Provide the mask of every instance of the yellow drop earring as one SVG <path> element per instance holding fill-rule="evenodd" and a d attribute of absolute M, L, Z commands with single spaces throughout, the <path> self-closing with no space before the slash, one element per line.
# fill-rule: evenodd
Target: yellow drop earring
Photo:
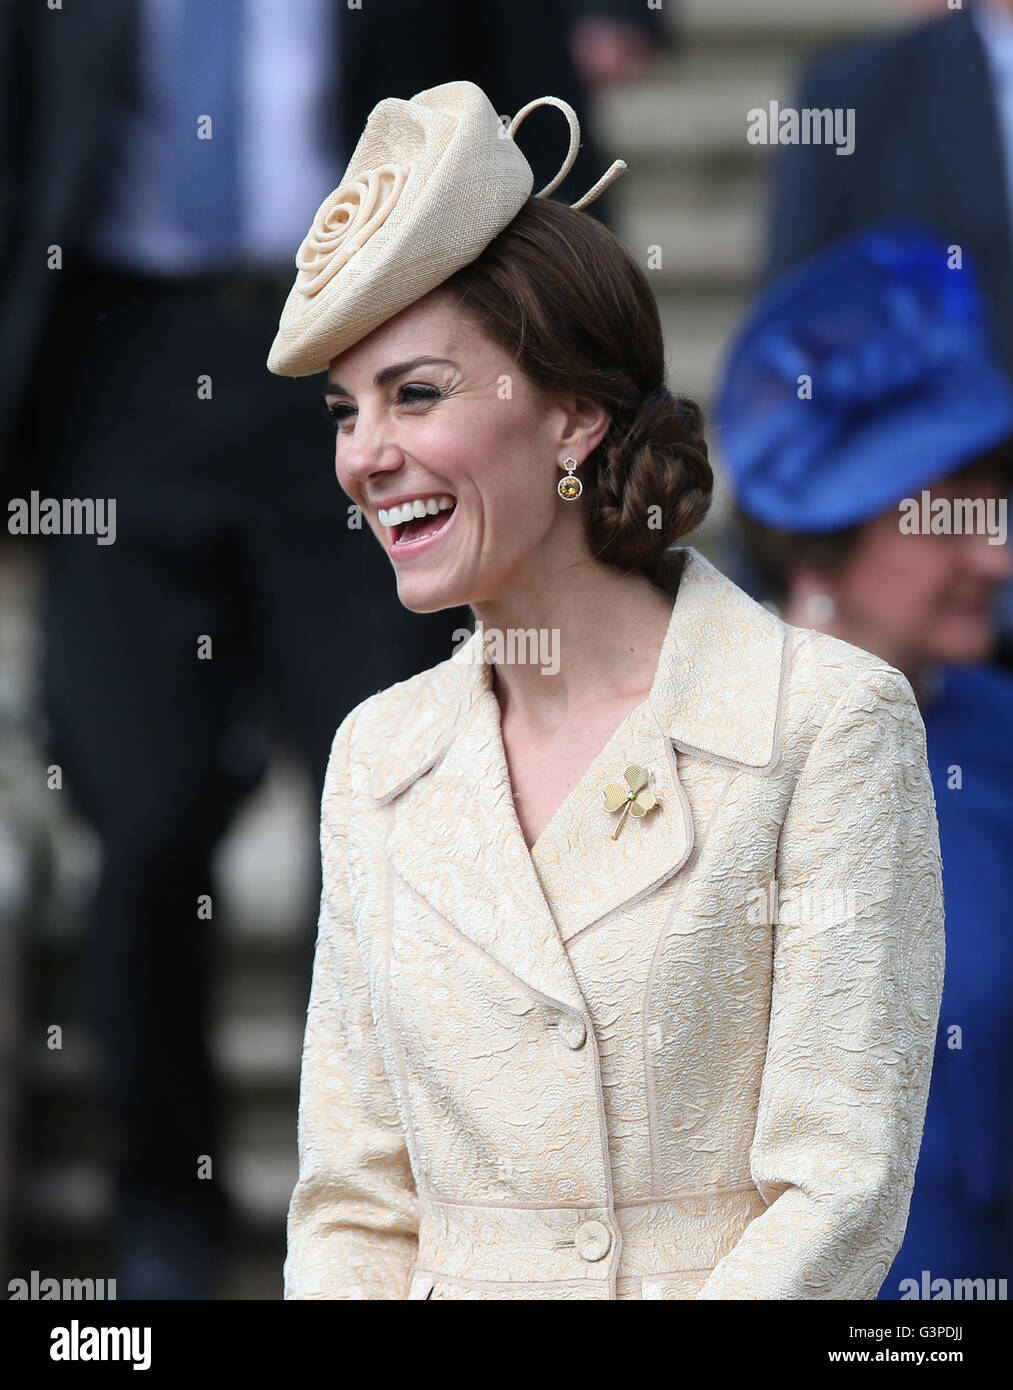
<path fill-rule="evenodd" d="M 568 501 L 576 500 L 581 496 L 583 489 L 581 480 L 574 475 L 574 468 L 579 466 L 578 461 L 572 456 L 563 461 L 567 469 L 567 475 L 559 480 L 557 487 L 557 491 L 560 497 Z"/>

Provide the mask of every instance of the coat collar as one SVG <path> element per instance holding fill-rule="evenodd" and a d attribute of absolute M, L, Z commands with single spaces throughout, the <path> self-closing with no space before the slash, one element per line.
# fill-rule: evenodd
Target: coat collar
<path fill-rule="evenodd" d="M 490 665 L 481 660 L 481 634 L 475 632 L 448 660 L 398 689 L 412 696 L 410 706 L 388 712 L 365 770 L 364 787 L 378 805 L 400 798 L 387 849 L 392 867 L 448 921 L 534 989 L 582 1013 L 586 1010 L 564 944 L 587 926 L 665 882 L 687 862 L 694 840 L 692 813 L 678 774 L 678 752 L 698 752 L 747 769 L 764 770 L 777 756 L 778 711 L 787 629 L 779 619 L 754 601 L 693 548 L 686 548 L 683 574 L 649 698 L 623 722 L 554 815 L 529 853 L 515 812 Z M 601 787 L 634 761 L 648 767 L 660 806 L 639 822 L 628 818 L 615 841 L 610 837 L 616 821 L 602 807 Z"/>
<path fill-rule="evenodd" d="M 683 573 L 649 700 L 661 726 L 679 747 L 753 768 L 765 768 L 773 759 L 785 624 L 744 592 L 694 548 L 686 547 Z M 371 759 L 370 794 L 383 804 L 436 763 L 485 694 L 493 693 L 491 667 L 480 659 L 480 633 L 473 633 L 446 662 L 426 673 L 431 688 L 421 690 L 413 703 L 412 720 Z"/>

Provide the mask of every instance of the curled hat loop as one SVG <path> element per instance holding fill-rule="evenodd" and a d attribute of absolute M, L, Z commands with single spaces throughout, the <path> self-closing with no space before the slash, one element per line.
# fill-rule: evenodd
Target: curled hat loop
<path fill-rule="evenodd" d="M 622 159 L 617 159 L 585 195 L 571 206 L 574 210 L 581 210 L 596 198 L 628 168 L 627 164 Z"/>
<path fill-rule="evenodd" d="M 284 304 L 266 365 L 276 375 L 301 376 L 325 370 L 334 358 L 477 258 L 522 209 L 532 194 L 534 173 L 512 134 L 536 105 L 554 105 L 563 112 L 571 132 L 567 158 L 555 179 L 535 196 L 546 197 L 571 170 L 581 142 L 577 116 L 565 100 L 547 95 L 530 102 L 507 124 L 478 85 L 462 79 L 417 92 L 411 99 L 383 98 L 371 112 L 338 187 L 322 202 L 295 257 L 297 276 Z M 583 208 L 627 167 L 617 161 L 573 208 Z"/>
<path fill-rule="evenodd" d="M 552 96 L 543 96 L 528 102 L 513 118 L 508 129 L 508 134 L 513 137 L 524 118 L 537 107 L 543 105 L 553 105 L 562 111 L 568 123 L 570 136 L 568 151 L 563 164 L 553 179 L 534 196 L 545 197 L 557 187 L 570 171 L 576 158 L 580 142 L 580 130 L 578 118 L 572 107 L 562 99 Z M 617 159 L 600 179 L 576 202 L 570 205 L 575 210 L 580 210 L 596 198 L 628 168 L 624 160 Z"/>

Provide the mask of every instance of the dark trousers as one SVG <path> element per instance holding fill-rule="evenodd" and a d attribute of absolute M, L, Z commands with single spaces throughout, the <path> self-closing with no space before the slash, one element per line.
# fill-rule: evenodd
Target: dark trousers
<path fill-rule="evenodd" d="M 264 734 L 281 733 L 309 769 L 318 799 L 333 733 L 349 709 L 369 694 L 451 655 L 453 635 L 471 622 L 466 608 L 420 617 L 401 607 L 391 566 L 368 530 L 348 529 L 348 501 L 334 478 L 334 439 L 321 402 L 323 375 L 292 380 L 273 377 L 264 366 L 287 285 L 229 279 L 178 284 L 82 268 L 64 271 L 18 436 L 36 464 L 28 475 L 44 496 L 116 499 L 116 543 L 100 546 L 93 536 L 47 537 L 39 542 L 44 563 L 43 691 L 53 756 L 102 843 L 101 879 L 87 915 L 82 978 L 85 1006 L 103 1049 L 102 1087 L 112 1127 L 120 1227 L 154 1208 L 215 1227 L 229 1213 L 222 1186 L 221 1098 L 207 1048 L 219 913 L 198 917 L 198 896 L 214 893 L 210 858 L 239 801 L 264 767 Z M 307 988 L 315 923 L 308 912 L 303 980 Z M 202 1155 L 212 1158 L 215 1181 L 197 1180 Z M 198 397 L 201 380 L 210 384 L 211 399 Z"/>

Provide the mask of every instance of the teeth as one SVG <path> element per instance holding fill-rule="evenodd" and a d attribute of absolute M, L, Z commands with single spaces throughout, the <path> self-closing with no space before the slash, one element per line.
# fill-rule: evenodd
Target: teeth
<path fill-rule="evenodd" d="M 442 495 L 437 498 L 417 499 L 395 506 L 389 509 L 379 508 L 377 514 L 381 525 L 393 527 L 414 518 L 422 517 L 428 514 L 433 515 L 440 511 L 447 510 L 455 506 L 455 499 L 449 495 Z"/>

